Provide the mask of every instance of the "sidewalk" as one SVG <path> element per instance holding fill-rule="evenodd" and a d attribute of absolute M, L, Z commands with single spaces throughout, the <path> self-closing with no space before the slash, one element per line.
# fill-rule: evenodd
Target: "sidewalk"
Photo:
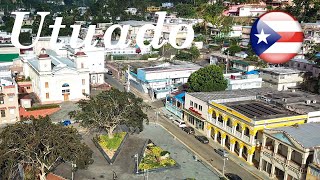
<path fill-rule="evenodd" d="M 248 164 L 245 160 L 238 157 L 238 156 L 227 149 L 230 153 L 229 154 L 229 160 L 231 160 L 235 163 L 242 167 L 247 171 L 258 178 L 259 179 L 271 179 L 269 176 L 262 172 L 258 170 L 255 166 Z M 210 137 L 209 141 L 209 145 L 214 149 L 221 148 L 223 148 L 221 145 L 216 142 L 214 142 Z M 173 116 L 175 119 L 179 119 L 178 117 L 174 115 L 169 111 L 164 107 L 163 107 L 159 109 L 161 111 L 163 115 L 173 115 Z M 196 133 L 197 134 L 201 134 L 200 132 L 195 129 Z M 226 149 L 225 147 L 224 149 Z"/>

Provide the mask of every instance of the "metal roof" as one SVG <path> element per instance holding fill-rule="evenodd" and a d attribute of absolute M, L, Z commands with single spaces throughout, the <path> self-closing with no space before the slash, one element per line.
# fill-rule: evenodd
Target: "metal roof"
<path fill-rule="evenodd" d="M 292 138 L 304 147 L 306 148 L 310 148 L 318 146 L 320 146 L 320 132 L 319 134 L 320 127 L 320 123 L 308 123 L 296 126 L 283 127 L 274 129 L 274 130 L 281 131 Z"/>

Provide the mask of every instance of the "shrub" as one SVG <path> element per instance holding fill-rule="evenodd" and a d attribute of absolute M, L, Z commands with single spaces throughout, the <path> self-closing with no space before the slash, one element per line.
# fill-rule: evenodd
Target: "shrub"
<path fill-rule="evenodd" d="M 152 147 L 151 150 L 154 156 L 159 157 L 161 152 L 163 151 L 160 147 L 154 146 L 156 147 Z"/>
<path fill-rule="evenodd" d="M 98 141 L 101 146 L 110 150 L 117 150 L 121 144 L 121 143 L 124 138 L 126 134 L 125 132 L 120 132 L 122 133 L 115 133 L 113 138 L 110 139 L 108 135 L 101 135 L 98 137 Z"/>
<path fill-rule="evenodd" d="M 35 106 L 30 108 L 26 108 L 26 111 L 33 111 L 37 110 L 48 109 L 58 108 L 61 107 L 57 104 L 46 104 L 48 105 Z"/>

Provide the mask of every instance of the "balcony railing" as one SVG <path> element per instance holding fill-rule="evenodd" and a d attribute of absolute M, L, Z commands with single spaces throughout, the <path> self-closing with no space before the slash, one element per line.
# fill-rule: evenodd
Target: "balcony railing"
<path fill-rule="evenodd" d="M 232 128 L 228 126 L 226 126 L 226 131 L 232 134 Z"/>
<path fill-rule="evenodd" d="M 241 138 L 242 134 L 240 132 L 236 131 L 235 132 L 235 136 L 239 138 Z"/>
<path fill-rule="evenodd" d="M 223 123 L 222 123 L 218 121 L 217 124 L 218 126 L 222 128 L 223 127 Z"/>
<path fill-rule="evenodd" d="M 246 142 L 250 142 L 250 137 L 244 135 L 243 138 Z"/>

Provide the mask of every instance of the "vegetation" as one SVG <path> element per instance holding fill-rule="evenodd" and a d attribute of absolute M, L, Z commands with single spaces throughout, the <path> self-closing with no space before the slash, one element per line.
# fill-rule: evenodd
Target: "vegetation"
<path fill-rule="evenodd" d="M 192 46 L 190 49 L 182 50 L 177 53 L 179 54 L 176 54 L 175 59 L 181 60 L 184 61 L 195 61 L 198 57 L 199 59 L 200 53 L 200 51 L 196 48 L 198 47 Z"/>
<path fill-rule="evenodd" d="M 43 105 L 35 106 L 30 108 L 26 108 L 27 111 L 32 111 L 46 109 L 60 108 L 61 107 L 57 104 L 45 104 L 47 105 Z"/>
<path fill-rule="evenodd" d="M 188 91 L 191 92 L 204 92 L 221 91 L 225 90 L 227 87 L 227 80 L 224 78 L 222 69 L 218 66 L 214 65 L 210 65 L 200 69 L 197 71 L 191 74 L 189 78 L 187 83 L 189 87 Z"/>
<path fill-rule="evenodd" d="M 169 154 L 171 154 L 167 151 L 165 151 L 159 147 L 154 145 L 153 143 L 149 143 L 145 151 L 145 155 L 142 159 L 139 165 L 139 170 L 148 170 L 155 169 L 163 167 L 168 167 L 176 165 L 176 161 L 171 158 L 170 158 Z"/>
<path fill-rule="evenodd" d="M 97 137 L 98 142 L 108 156 L 111 158 L 115 155 L 114 154 L 120 146 L 126 134 L 126 132 L 122 132 L 120 133 L 115 133 L 113 137 L 111 138 L 107 135 L 101 135 Z"/>
<path fill-rule="evenodd" d="M 231 45 L 229 48 L 224 51 L 225 55 L 228 51 L 230 55 L 232 56 L 236 55 L 234 54 L 237 53 L 243 50 L 242 49 L 240 46 L 236 45 Z"/>
<path fill-rule="evenodd" d="M 148 124 L 148 119 L 147 115 L 143 112 L 142 108 L 147 108 L 147 106 L 143 104 L 143 100 L 141 98 L 137 98 L 134 94 L 126 92 L 122 92 L 117 89 L 112 88 L 112 89 L 108 91 L 104 91 L 95 96 L 88 96 L 87 95 L 88 99 L 82 99 L 77 103 L 80 110 L 70 112 L 69 115 L 77 120 L 81 121 L 81 126 L 90 129 L 88 130 L 95 129 L 99 130 L 103 129 L 107 131 L 109 138 L 113 138 L 114 134 L 113 132 L 118 125 L 122 124 L 136 129 L 143 130 L 143 123 L 145 120 Z"/>
<path fill-rule="evenodd" d="M 85 168 L 93 162 L 91 158 L 92 156 L 92 152 L 88 146 L 81 142 L 81 135 L 73 128 L 64 127 L 60 125 L 52 124 L 49 117 L 40 117 L 39 119 L 31 118 L 30 123 L 21 122 L 5 127 L 0 134 L 0 154 L 1 152 L 0 161 L 0 179 L 16 179 L 21 164 L 29 177 L 34 177 L 30 179 L 36 179 L 45 180 L 47 173 L 52 172 L 55 167 L 62 161 L 66 161 L 75 163 L 77 168 L 81 169 Z"/>

